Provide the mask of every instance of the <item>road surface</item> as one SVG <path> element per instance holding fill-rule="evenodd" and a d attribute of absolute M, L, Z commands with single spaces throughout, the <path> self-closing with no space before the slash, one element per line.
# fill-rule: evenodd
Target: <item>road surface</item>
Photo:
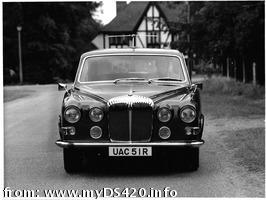
<path fill-rule="evenodd" d="M 24 86 L 26 89 L 37 90 L 33 95 L 11 101 L 4 103 L 4 146 L 5 150 L 4 181 L 4 186 L 9 187 L 14 190 L 31 189 L 41 190 L 46 189 L 101 189 L 105 187 L 112 188 L 148 188 L 161 189 L 168 187 L 177 191 L 178 196 L 183 197 L 264 197 L 264 179 L 263 174 L 250 174 L 243 167 L 236 165 L 230 151 L 223 143 L 223 137 L 218 133 L 228 130 L 236 130 L 240 128 L 264 127 L 264 122 L 255 118 L 250 120 L 240 119 L 230 120 L 221 118 L 217 120 L 210 117 L 205 113 L 206 117 L 204 135 L 203 139 L 207 142 L 201 147 L 200 156 L 200 166 L 197 172 L 182 172 L 178 171 L 170 172 L 166 170 L 152 170 L 146 173 L 137 172 L 133 173 L 126 171 L 132 166 L 125 166 L 121 168 L 122 173 L 112 172 L 107 165 L 99 165 L 97 170 L 92 173 L 87 172 L 83 172 L 71 175 L 65 173 L 63 168 L 62 149 L 56 146 L 54 142 L 59 138 L 58 133 L 57 124 L 63 92 L 57 92 L 57 85 L 47 85 L 43 86 Z M 152 168 L 155 166 L 148 166 Z"/>

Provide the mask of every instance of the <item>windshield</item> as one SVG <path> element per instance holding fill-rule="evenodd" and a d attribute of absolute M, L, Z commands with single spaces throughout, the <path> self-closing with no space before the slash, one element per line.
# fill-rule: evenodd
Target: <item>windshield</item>
<path fill-rule="evenodd" d="M 79 82 L 101 81 L 132 78 L 139 79 L 173 78 L 180 81 L 184 81 L 185 79 L 184 73 L 182 68 L 181 61 L 178 57 L 170 56 L 146 55 L 111 55 L 113 56 L 90 57 L 85 59 L 79 77 Z"/>

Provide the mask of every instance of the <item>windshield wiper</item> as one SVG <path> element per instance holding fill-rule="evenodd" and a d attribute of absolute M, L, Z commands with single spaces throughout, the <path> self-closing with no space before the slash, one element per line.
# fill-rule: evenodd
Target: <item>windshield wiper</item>
<path fill-rule="evenodd" d="M 120 81 L 144 81 L 148 79 L 142 78 L 121 78 L 119 79 L 115 79 L 114 82 L 115 84 L 119 82 Z"/>
<path fill-rule="evenodd" d="M 149 79 L 148 83 L 149 81 L 149 83 L 157 81 L 182 81 L 184 80 L 173 78 L 167 77 L 163 77 L 161 78 L 155 78 Z"/>

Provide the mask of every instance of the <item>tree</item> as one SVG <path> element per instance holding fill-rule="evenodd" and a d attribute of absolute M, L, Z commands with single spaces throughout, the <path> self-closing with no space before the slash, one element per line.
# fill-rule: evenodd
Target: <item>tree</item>
<path fill-rule="evenodd" d="M 190 2 L 190 6 L 194 9 L 191 13 L 191 20 L 189 32 L 191 36 L 191 49 L 200 57 L 205 60 L 214 60 L 214 62 L 222 63 L 226 57 L 230 57 L 237 61 L 237 66 L 242 66 L 243 60 L 251 66 L 250 62 L 256 62 L 258 67 L 258 74 L 263 74 L 259 77 L 259 81 L 262 85 L 264 82 L 264 35 L 265 34 L 264 27 L 264 1 L 250 2 L 234 2 L 227 1 L 225 2 Z M 237 69 L 238 74 L 242 71 Z M 237 77 L 241 76 L 237 74 Z"/>
<path fill-rule="evenodd" d="M 99 3 L 90 2 L 68 3 L 55 3 L 51 2 L 33 3 L 24 2 L 22 3 L 3 3 L 3 14 L 4 64 L 4 68 L 13 68 L 17 71 L 18 62 L 17 57 L 17 37 L 16 26 L 20 24 L 23 27 L 22 32 L 23 66 L 25 81 L 43 83 L 53 82 L 56 77 L 64 79 L 73 79 L 79 58 L 80 54 L 86 51 L 92 50 L 94 48 L 91 41 L 97 34 L 100 25 L 92 19 L 92 14 L 99 5 Z"/>

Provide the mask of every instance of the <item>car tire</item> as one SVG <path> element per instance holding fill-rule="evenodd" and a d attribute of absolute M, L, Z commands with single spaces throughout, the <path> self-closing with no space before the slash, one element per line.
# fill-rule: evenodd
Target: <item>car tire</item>
<path fill-rule="evenodd" d="M 199 165 L 199 148 L 189 148 L 184 150 L 184 154 L 182 155 L 184 155 L 183 160 L 184 158 L 184 169 L 188 171 L 194 171 L 198 169 Z"/>
<path fill-rule="evenodd" d="M 78 150 L 74 149 L 70 149 L 64 148 L 63 150 L 64 168 L 67 173 L 74 173 L 80 171 L 82 167 L 82 159 L 81 154 Z"/>

